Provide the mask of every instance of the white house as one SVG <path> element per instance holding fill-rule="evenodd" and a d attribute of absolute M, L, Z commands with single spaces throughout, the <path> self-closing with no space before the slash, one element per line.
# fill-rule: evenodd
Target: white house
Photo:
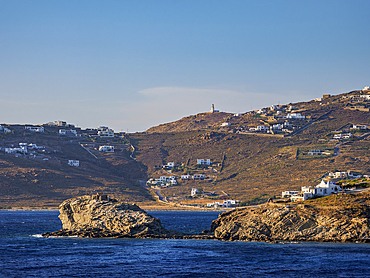
<path fill-rule="evenodd" d="M 194 188 L 192 188 L 191 193 L 192 198 L 193 197 L 197 195 L 198 191 L 198 189 Z"/>
<path fill-rule="evenodd" d="M 369 86 L 365 86 L 363 89 L 363 91 L 367 91 L 370 90 L 370 87 Z"/>
<path fill-rule="evenodd" d="M 305 119 L 305 116 L 304 116 L 299 113 L 289 113 L 291 114 L 287 114 L 286 118 L 291 119 Z"/>
<path fill-rule="evenodd" d="M 77 136 L 77 131 L 72 129 L 67 130 L 65 129 L 60 129 L 59 131 L 59 135 L 73 136 Z"/>
<path fill-rule="evenodd" d="M 38 126 L 25 126 L 25 129 L 30 131 L 33 132 L 44 132 L 44 127 Z"/>
<path fill-rule="evenodd" d="M 174 162 L 168 162 L 167 165 L 164 165 L 170 168 L 172 168 L 176 165 L 175 164 Z"/>
<path fill-rule="evenodd" d="M 21 153 L 26 154 L 27 152 L 27 147 L 23 148 L 25 147 L 21 147 L 17 148 L 4 148 L 5 153 L 10 154 Z"/>
<path fill-rule="evenodd" d="M 110 146 L 104 145 L 105 146 L 100 146 L 99 149 L 99 151 L 104 152 L 108 152 L 113 153 L 114 151 L 114 146 Z"/>
<path fill-rule="evenodd" d="M 273 130 L 280 130 L 284 127 L 283 124 L 275 124 L 271 126 L 270 129 Z"/>
<path fill-rule="evenodd" d="M 181 180 L 188 180 L 192 177 L 190 175 L 181 175 Z"/>
<path fill-rule="evenodd" d="M 203 160 L 205 159 L 197 159 L 197 165 L 210 165 L 213 163 L 209 160 L 211 159 Z"/>
<path fill-rule="evenodd" d="M 227 122 L 225 122 L 221 124 L 222 127 L 229 126 L 231 124 Z"/>
<path fill-rule="evenodd" d="M 333 137 L 333 139 L 350 139 L 348 138 L 352 137 L 352 134 L 351 133 L 347 133 L 345 134 L 335 134 Z"/>
<path fill-rule="evenodd" d="M 300 192 L 298 191 L 283 191 L 282 194 L 282 198 L 291 197 L 296 195 Z"/>
<path fill-rule="evenodd" d="M 101 137 L 114 137 L 114 130 L 104 126 L 99 126 L 98 129 L 98 136 Z"/>
<path fill-rule="evenodd" d="M 79 160 L 68 160 L 68 165 L 76 167 L 79 167 Z"/>
<path fill-rule="evenodd" d="M 336 172 L 330 172 L 328 175 L 329 177 L 337 179 L 339 178 L 344 179 L 342 178 L 347 178 L 354 179 L 362 177 L 362 175 L 360 174 L 355 173 L 351 171 L 346 171 L 348 172 L 343 171 L 343 172 L 338 171 Z"/>
<path fill-rule="evenodd" d="M 203 174 L 194 174 L 193 177 L 194 180 L 202 180 L 206 178 L 207 177 Z"/>
<path fill-rule="evenodd" d="M 315 196 L 317 196 L 321 197 L 331 195 L 331 194 L 340 192 L 340 186 L 330 181 L 326 181 L 322 180 L 320 184 L 319 184 L 314 187 L 307 186 L 303 186 L 300 193 L 296 195 L 291 197 L 292 201 L 302 201 L 306 200 Z"/>

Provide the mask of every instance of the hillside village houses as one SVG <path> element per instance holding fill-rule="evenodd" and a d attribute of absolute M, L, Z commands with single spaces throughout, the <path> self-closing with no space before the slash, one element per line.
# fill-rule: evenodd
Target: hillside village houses
<path fill-rule="evenodd" d="M 103 146 L 99 146 L 99 151 L 102 152 L 113 153 L 114 151 L 114 146 L 104 145 Z"/>
<path fill-rule="evenodd" d="M 44 149 L 44 147 L 42 146 L 37 146 L 36 144 L 30 143 L 31 144 L 25 143 L 18 143 L 19 147 L 9 147 L 3 148 L 5 153 L 10 154 L 17 154 L 15 153 L 27 154 L 28 152 L 28 150 L 35 150 Z"/>

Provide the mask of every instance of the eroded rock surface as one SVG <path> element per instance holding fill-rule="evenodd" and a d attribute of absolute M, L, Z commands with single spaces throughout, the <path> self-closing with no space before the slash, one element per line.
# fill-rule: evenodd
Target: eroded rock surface
<path fill-rule="evenodd" d="M 75 235 L 83 237 L 168 237 L 179 236 L 182 234 L 166 230 L 162 225 L 159 219 L 150 215 L 136 205 L 118 202 L 115 200 L 111 200 L 105 196 L 86 196 L 70 199 L 65 201 L 59 206 L 60 212 L 59 218 L 62 221 L 63 229 L 50 233 L 45 233 L 44 236 L 71 236 Z"/>
<path fill-rule="evenodd" d="M 264 207 L 238 209 L 220 214 L 220 217 L 212 222 L 210 233 L 214 234 L 215 238 L 223 240 L 269 241 L 319 241 L 342 242 L 370 242 L 369 211 L 368 207 L 362 207 L 355 211 L 339 207 L 323 208 L 299 205 L 294 207 L 279 207 L 272 204 Z"/>

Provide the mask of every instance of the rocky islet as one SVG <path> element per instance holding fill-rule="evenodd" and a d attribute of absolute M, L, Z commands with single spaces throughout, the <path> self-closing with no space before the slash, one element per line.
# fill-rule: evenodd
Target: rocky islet
<path fill-rule="evenodd" d="M 196 235 L 182 233 L 165 229 L 158 218 L 153 217 L 135 204 L 122 203 L 105 195 L 84 196 L 67 200 L 60 205 L 60 218 L 64 228 L 55 232 L 42 234 L 46 237 L 56 236 L 103 237 L 134 238 L 164 238 L 232 240 L 276 242 L 283 241 L 308 241 L 331 242 L 370 242 L 370 208 L 368 204 L 370 193 L 361 194 L 348 194 L 334 206 L 296 204 L 292 205 L 278 204 L 271 202 L 264 206 L 241 208 L 221 213 L 218 219 L 212 222 L 210 230 Z M 345 204 L 352 199 L 354 205 Z"/>

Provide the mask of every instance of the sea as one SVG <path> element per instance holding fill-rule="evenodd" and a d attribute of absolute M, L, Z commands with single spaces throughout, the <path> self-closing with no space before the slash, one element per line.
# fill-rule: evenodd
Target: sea
<path fill-rule="evenodd" d="M 293 242 L 277 243 L 230 241 L 207 240 L 149 239 L 79 238 L 74 237 L 42 238 L 41 233 L 59 230 L 61 226 L 57 211 L 0 211 L 0 277 L 214 277 L 352 277 L 370 277 L 370 244 Z M 218 212 L 184 211 L 149 211 L 150 214 L 160 219 L 165 228 L 190 233 L 197 233 L 210 228 L 211 222 L 218 217 Z"/>

